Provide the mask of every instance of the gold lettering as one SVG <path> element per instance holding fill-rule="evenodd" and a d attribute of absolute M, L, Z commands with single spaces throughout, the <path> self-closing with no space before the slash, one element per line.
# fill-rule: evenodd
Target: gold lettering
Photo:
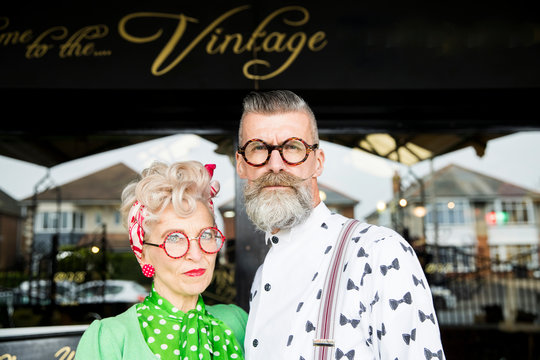
<path fill-rule="evenodd" d="M 75 351 L 73 350 L 68 346 L 64 346 L 55 353 L 54 357 L 59 359 L 60 360 L 71 360 L 73 359 L 75 355 Z"/>
<path fill-rule="evenodd" d="M 326 36 L 325 32 L 321 31 L 318 31 L 312 35 L 308 41 L 308 48 L 313 51 L 319 51 L 323 49 L 327 44 Z"/>
<path fill-rule="evenodd" d="M 56 26 L 49 29 L 44 32 L 37 37 L 31 44 L 27 46 L 25 57 L 29 59 L 34 58 L 40 58 L 44 56 L 50 49 L 54 47 L 53 45 L 44 44 L 40 42 L 45 38 L 50 35 L 53 40 L 61 40 L 65 38 L 68 34 L 68 30 L 64 27 L 60 26 Z M 58 33 L 57 35 L 54 33 Z"/>
<path fill-rule="evenodd" d="M 59 56 L 62 58 L 74 56 L 78 57 L 83 56 L 89 56 L 93 54 L 95 50 L 95 44 L 91 42 L 82 45 L 83 40 L 92 40 L 102 38 L 108 35 L 109 30 L 106 25 L 93 25 L 91 26 L 87 26 L 74 33 L 64 44 L 60 45 L 60 49 Z"/>
<path fill-rule="evenodd" d="M 14 31 L 0 34 L 0 44 L 5 46 L 9 45 L 22 44 L 26 43 L 30 41 L 32 37 L 32 30 L 26 30 L 21 33 L 20 31 Z M 8 27 L 10 22 L 8 17 L 0 17 L 0 30 L 4 30 Z"/>
<path fill-rule="evenodd" d="M 0 355 L 0 360 L 17 360 L 17 357 L 15 355 L 7 354 L 2 354 L 4 355 Z"/>

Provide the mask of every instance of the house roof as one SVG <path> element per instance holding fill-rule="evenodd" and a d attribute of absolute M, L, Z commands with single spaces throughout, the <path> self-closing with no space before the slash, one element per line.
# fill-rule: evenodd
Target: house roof
<path fill-rule="evenodd" d="M 109 200 L 120 201 L 121 194 L 125 186 L 138 178 L 138 173 L 121 162 L 115 165 L 93 173 L 89 175 L 59 186 L 62 201 Z M 52 200 L 56 201 L 57 195 L 56 187 L 38 194 L 37 200 Z M 30 197 L 25 200 L 30 200 Z"/>
<path fill-rule="evenodd" d="M 19 216 L 20 214 L 20 208 L 18 202 L 6 193 L 0 189 L 0 214 L 6 215 Z"/>
<path fill-rule="evenodd" d="M 454 164 L 450 164 L 434 173 L 433 175 L 429 174 L 423 178 L 426 198 L 430 196 L 433 189 L 436 197 L 458 197 L 481 198 L 508 197 L 526 196 L 536 198 L 540 198 L 540 194 L 531 190 L 513 184 Z M 420 186 L 416 183 L 404 191 L 404 197 L 409 198 L 420 197 Z"/>

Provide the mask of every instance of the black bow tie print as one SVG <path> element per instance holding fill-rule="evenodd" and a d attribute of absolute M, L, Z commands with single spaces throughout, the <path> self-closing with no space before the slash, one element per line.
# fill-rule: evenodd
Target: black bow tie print
<path fill-rule="evenodd" d="M 367 309 L 366 308 L 362 302 L 360 302 L 359 316 L 360 315 L 361 317 L 363 313 L 366 312 Z"/>
<path fill-rule="evenodd" d="M 349 352 L 345 354 L 338 348 L 336 351 L 336 355 L 335 355 L 337 360 L 341 359 L 344 355 L 347 359 L 352 360 L 354 359 L 355 351 L 354 349 L 349 351 Z"/>
<path fill-rule="evenodd" d="M 379 296 L 377 291 L 373 300 L 370 304 L 371 309 L 373 309 L 373 305 L 379 301 Z"/>
<path fill-rule="evenodd" d="M 358 250 L 357 257 L 367 257 L 365 258 L 369 257 L 369 254 L 366 253 L 364 248 L 362 247 Z"/>
<path fill-rule="evenodd" d="M 347 319 L 343 314 L 340 314 L 340 325 L 344 326 L 345 325 L 349 323 L 350 323 L 353 328 L 356 328 L 360 322 L 360 320 L 353 319 L 351 320 Z"/>
<path fill-rule="evenodd" d="M 347 285 L 347 290 L 356 289 L 354 290 L 359 290 L 359 287 L 354 284 L 353 280 L 349 278 Z"/>
<path fill-rule="evenodd" d="M 415 341 L 416 333 L 416 328 L 415 328 L 413 329 L 412 329 L 410 334 L 405 333 L 403 334 L 402 335 L 404 342 L 408 345 L 409 345 L 410 341 Z"/>
<path fill-rule="evenodd" d="M 402 303 L 411 304 L 412 302 L 412 298 L 410 292 L 407 292 L 402 299 L 398 300 L 394 299 L 390 299 L 389 302 L 390 306 L 392 310 L 396 310 L 397 307 Z"/>
<path fill-rule="evenodd" d="M 382 323 L 382 327 L 381 330 L 377 330 L 377 336 L 379 340 L 381 340 L 382 336 L 386 335 L 386 332 L 384 323 Z"/>
<path fill-rule="evenodd" d="M 413 281 L 415 286 L 418 286 L 418 284 L 421 284 L 424 289 L 426 288 L 422 279 L 418 279 L 414 274 L 412 275 Z"/>
<path fill-rule="evenodd" d="M 436 358 L 440 360 L 443 360 L 443 357 L 442 350 L 437 351 L 437 353 L 434 353 L 429 350 L 430 349 L 424 348 L 424 352 L 426 360 L 430 360 L 435 357 Z"/>
<path fill-rule="evenodd" d="M 423 322 L 427 319 L 431 320 L 432 323 L 435 324 L 434 314 L 432 313 L 428 315 L 427 315 L 420 310 L 419 311 L 419 318 L 421 322 Z"/>
<path fill-rule="evenodd" d="M 410 255 L 414 255 L 412 247 L 404 245 L 404 244 L 400 242 L 401 247 L 402 247 L 405 252 L 409 251 L 412 254 Z"/>
<path fill-rule="evenodd" d="M 383 275 L 385 277 L 389 269 L 392 269 L 399 270 L 400 266 L 399 263 L 398 258 L 396 258 L 392 261 L 391 265 L 385 266 L 387 265 L 381 265 L 380 268 L 381 272 Z"/>
<path fill-rule="evenodd" d="M 365 234 L 371 227 L 371 225 L 367 227 L 366 228 L 361 230 L 360 232 L 361 234 Z"/>
<path fill-rule="evenodd" d="M 312 323 L 308 320 L 306 323 L 305 330 L 309 333 L 311 331 L 316 330 L 316 329 Z"/>
<path fill-rule="evenodd" d="M 369 264 L 367 262 L 365 265 L 364 272 L 361 279 L 360 285 L 363 286 L 363 282 L 364 278 L 367 274 L 371 274 L 372 272 L 372 270 Z"/>
<path fill-rule="evenodd" d="M 359 236 L 357 237 L 353 237 L 352 240 L 353 241 L 356 243 L 358 243 L 358 241 L 359 241 L 361 237 Z"/>

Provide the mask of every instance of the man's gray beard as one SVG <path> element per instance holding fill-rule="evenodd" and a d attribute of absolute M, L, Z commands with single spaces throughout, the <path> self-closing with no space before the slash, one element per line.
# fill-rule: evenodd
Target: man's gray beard
<path fill-rule="evenodd" d="M 280 229 L 288 229 L 304 222 L 309 216 L 313 208 L 313 200 L 310 186 L 303 184 L 304 180 L 288 173 L 282 172 L 277 174 L 273 173 L 267 173 L 256 180 L 252 183 L 247 183 L 244 189 L 245 208 L 248 216 L 258 229 L 266 232 L 270 232 Z M 283 189 L 265 190 L 264 187 L 269 186 L 289 186 L 289 189 Z"/>

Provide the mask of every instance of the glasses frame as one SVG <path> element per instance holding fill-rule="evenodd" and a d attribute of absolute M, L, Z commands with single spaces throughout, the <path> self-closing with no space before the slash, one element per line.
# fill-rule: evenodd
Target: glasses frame
<path fill-rule="evenodd" d="M 248 140 L 242 147 L 238 147 L 237 152 L 242 155 L 245 162 L 251 166 L 256 167 L 260 167 L 266 165 L 270 159 L 271 155 L 274 150 L 278 150 L 282 160 L 287 164 L 291 166 L 296 166 L 300 165 L 306 161 L 310 153 L 318 149 L 319 144 L 315 144 L 311 145 L 307 144 L 303 139 L 296 137 L 292 137 L 285 140 L 282 144 L 278 145 L 269 145 L 264 141 L 260 139 L 256 138 Z M 301 160 L 297 162 L 290 162 L 285 159 L 283 153 L 283 145 L 292 140 L 296 140 L 301 142 L 306 148 L 306 153 L 305 157 Z M 268 155 L 266 159 L 263 163 L 257 164 L 252 163 L 246 158 L 245 150 L 249 144 L 256 141 L 260 142 L 265 145 Z"/>
<path fill-rule="evenodd" d="M 202 229 L 199 233 L 199 236 L 193 238 L 189 238 L 183 231 L 176 230 L 169 233 L 165 236 L 165 238 L 161 244 L 157 244 L 143 241 L 143 245 L 148 245 L 161 248 L 165 252 L 167 256 L 173 259 L 179 259 L 185 256 L 189 251 L 192 240 L 197 240 L 199 247 L 203 253 L 208 254 L 215 254 L 219 252 L 222 248 L 226 240 L 226 238 L 223 234 L 218 228 L 214 226 L 210 226 Z M 185 236 L 188 242 L 188 246 L 185 253 L 180 256 L 172 256 L 166 251 L 165 244 L 169 236 L 175 233 L 180 233 Z M 209 229 L 213 229 L 217 231 L 221 236 L 223 240 L 221 246 L 217 251 L 213 252 L 209 252 L 203 249 L 200 243 L 200 237 L 202 233 Z"/>

